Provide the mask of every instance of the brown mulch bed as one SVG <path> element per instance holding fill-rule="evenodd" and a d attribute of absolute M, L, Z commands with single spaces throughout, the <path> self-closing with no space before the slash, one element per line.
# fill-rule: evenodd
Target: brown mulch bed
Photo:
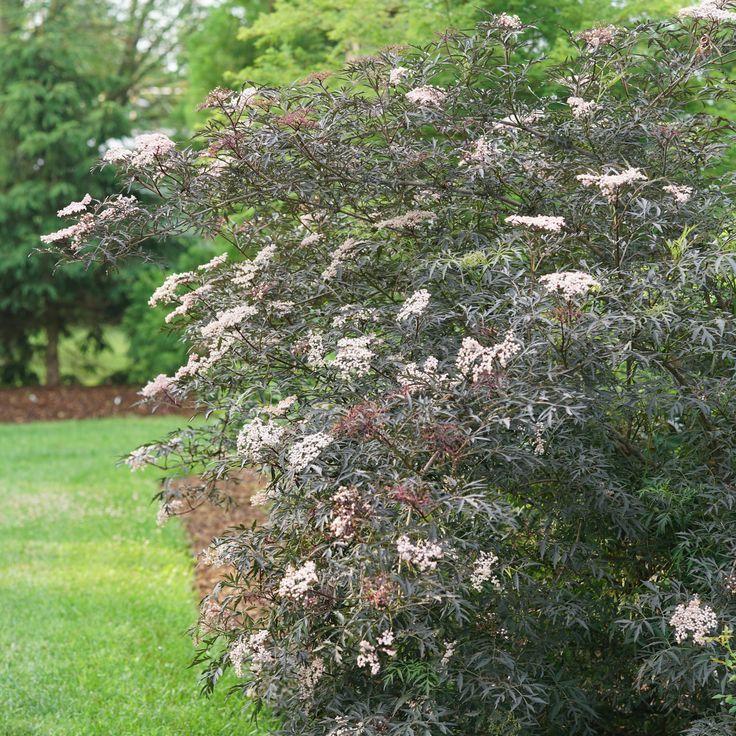
<path fill-rule="evenodd" d="M 151 415 L 151 408 L 147 405 L 134 406 L 141 398 L 138 394 L 139 386 L 62 386 L 53 388 L 44 387 L 0 388 L 0 422 L 22 423 L 33 421 L 95 418 L 130 414 Z M 192 413 L 184 407 L 167 406 L 162 405 L 157 409 L 156 414 L 183 414 Z"/>
<path fill-rule="evenodd" d="M 253 470 L 242 470 L 238 478 L 223 483 L 219 488 L 231 498 L 234 504 L 227 509 L 208 502 L 181 516 L 195 557 L 208 547 L 213 538 L 221 535 L 228 528 L 241 525 L 251 526 L 254 521 L 261 523 L 266 517 L 261 507 L 251 505 L 250 498 L 265 486 L 263 477 Z M 227 568 L 210 566 L 198 562 L 195 569 L 195 586 L 200 598 L 209 593 L 217 582 L 228 573 Z"/>

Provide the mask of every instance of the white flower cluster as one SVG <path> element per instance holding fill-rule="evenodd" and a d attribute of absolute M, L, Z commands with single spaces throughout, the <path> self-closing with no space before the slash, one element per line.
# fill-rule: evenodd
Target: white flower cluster
<path fill-rule="evenodd" d="M 565 221 L 563 217 L 538 215 L 540 216 L 525 216 L 513 215 L 506 218 L 506 222 L 514 226 L 523 226 L 535 230 L 551 232 L 560 232 L 565 225 Z"/>
<path fill-rule="evenodd" d="M 457 642 L 455 641 L 450 641 L 445 644 L 445 649 L 443 655 L 441 659 L 440 664 L 441 669 L 446 669 L 448 665 L 450 660 L 454 655 L 456 650 Z"/>
<path fill-rule="evenodd" d="M 425 312 L 430 300 L 430 292 L 425 289 L 420 289 L 412 294 L 404 303 L 396 317 L 396 322 L 402 322 L 414 317 L 419 317 Z"/>
<path fill-rule="evenodd" d="M 439 560 L 443 558 L 444 552 L 440 545 L 426 540 L 421 540 L 414 545 L 406 535 L 402 535 L 397 541 L 397 551 L 400 560 L 413 564 L 422 572 L 435 570 Z"/>
<path fill-rule="evenodd" d="M 165 322 L 169 323 L 179 316 L 187 314 L 192 307 L 205 295 L 213 289 L 212 284 L 205 284 L 181 296 L 179 306 L 166 315 Z"/>
<path fill-rule="evenodd" d="M 191 272 L 184 272 L 182 273 L 175 273 L 168 276 L 165 280 L 162 285 L 157 288 L 149 299 L 147 304 L 152 308 L 162 303 L 171 303 L 176 297 L 176 291 L 180 285 L 191 283 L 195 275 Z"/>
<path fill-rule="evenodd" d="M 147 445 L 138 448 L 129 454 L 124 461 L 124 462 L 130 469 L 133 472 L 140 470 L 155 460 L 155 456 L 151 452 L 152 446 Z"/>
<path fill-rule="evenodd" d="M 399 374 L 397 379 L 400 385 L 412 389 L 419 389 L 426 386 L 436 384 L 442 384 L 446 382 L 448 378 L 447 374 L 441 374 L 438 372 L 439 362 L 434 356 L 429 356 L 424 362 L 421 368 L 416 362 L 412 362 L 405 365 Z"/>
<path fill-rule="evenodd" d="M 618 192 L 622 187 L 643 181 L 647 181 L 647 177 L 641 172 L 639 168 L 629 168 L 617 174 L 581 174 L 576 176 L 577 180 L 587 187 L 595 186 L 611 201 L 615 198 Z"/>
<path fill-rule="evenodd" d="M 234 671 L 237 677 L 243 677 L 245 673 L 245 664 L 250 662 L 250 673 L 257 677 L 264 668 L 275 661 L 275 656 L 269 651 L 267 644 L 270 633 L 266 630 L 261 630 L 251 634 L 246 638 L 241 638 L 230 650 L 228 656 L 233 666 Z"/>
<path fill-rule="evenodd" d="M 365 722 L 361 720 L 353 722 L 348 716 L 336 716 L 334 720 L 335 727 L 328 732 L 328 736 L 363 736 L 365 733 Z"/>
<path fill-rule="evenodd" d="M 306 468 L 319 457 L 321 451 L 333 442 L 333 437 L 327 433 L 319 432 L 307 436 L 293 445 L 289 450 L 288 459 L 291 469 L 295 472 L 300 472 Z"/>
<path fill-rule="evenodd" d="M 309 247 L 321 241 L 325 237 L 320 233 L 310 233 L 303 238 L 300 242 L 300 247 Z"/>
<path fill-rule="evenodd" d="M 319 582 L 316 570 L 316 564 L 312 561 L 307 561 L 301 566 L 296 568 L 291 565 L 287 566 L 286 572 L 279 584 L 278 591 L 279 595 L 290 600 L 300 601 L 304 600 Z"/>
<path fill-rule="evenodd" d="M 341 486 L 331 499 L 333 506 L 329 528 L 333 536 L 337 539 L 347 541 L 351 540 L 355 533 L 357 520 L 365 511 L 365 506 L 357 488 Z"/>
<path fill-rule="evenodd" d="M 460 154 L 459 166 L 482 166 L 489 163 L 496 157 L 498 150 L 485 136 L 481 136 L 470 144 L 469 149 Z"/>
<path fill-rule="evenodd" d="M 299 696 L 301 700 L 310 700 L 313 696 L 315 688 L 324 675 L 326 670 L 324 659 L 320 657 L 315 657 L 309 665 L 303 665 L 297 669 L 296 677 L 298 685 Z"/>
<path fill-rule="evenodd" d="M 159 527 L 163 526 L 167 520 L 173 516 L 180 515 L 192 509 L 191 508 L 184 499 L 176 498 L 163 503 L 158 512 L 156 518 L 156 522 Z"/>
<path fill-rule="evenodd" d="M 481 551 L 474 564 L 470 579 L 471 586 L 477 591 L 481 591 L 484 584 L 490 581 L 494 587 L 499 588 L 501 584 L 496 572 L 499 558 L 494 553 L 485 551 Z"/>
<path fill-rule="evenodd" d="M 397 86 L 401 81 L 407 77 L 409 70 L 404 67 L 401 66 L 390 69 L 389 78 L 388 82 L 389 86 Z"/>
<path fill-rule="evenodd" d="M 233 278 L 233 283 L 238 286 L 249 287 L 262 269 L 271 263 L 276 253 L 276 246 L 272 244 L 266 246 L 251 260 L 237 264 Z"/>
<path fill-rule="evenodd" d="M 358 377 L 365 376 L 370 370 L 371 362 L 376 354 L 368 347 L 374 338 L 371 334 L 355 338 L 342 338 L 338 340 L 335 358 L 331 364 L 343 378 Z"/>
<path fill-rule="evenodd" d="M 571 271 L 567 272 L 559 272 L 542 276 L 539 281 L 545 288 L 548 292 L 561 294 L 565 299 L 569 301 L 576 297 L 587 295 L 590 291 L 598 291 L 601 287 L 600 283 L 590 275 L 584 272 L 578 271 Z"/>
<path fill-rule="evenodd" d="M 694 596 L 687 605 L 681 604 L 677 606 L 669 622 L 675 629 L 675 638 L 678 643 L 683 643 L 691 633 L 694 643 L 701 645 L 705 645 L 707 635 L 713 631 L 718 625 L 717 617 L 713 609 L 706 605 L 701 604 L 698 596 Z"/>
<path fill-rule="evenodd" d="M 687 7 L 682 9 L 678 12 L 678 17 L 683 18 L 691 18 L 695 20 L 703 20 L 715 22 L 736 22 L 736 13 L 725 9 L 724 2 L 717 0 L 706 0 L 699 5 Z"/>
<path fill-rule="evenodd" d="M 338 315 L 333 319 L 332 326 L 336 328 L 343 328 L 348 322 L 365 321 L 376 322 L 378 311 L 374 308 L 366 308 L 356 304 L 348 304 L 340 307 Z"/>
<path fill-rule="evenodd" d="M 134 166 L 145 166 L 162 159 L 169 155 L 175 148 L 175 144 L 168 136 L 158 133 L 140 135 L 135 138 L 132 151 L 118 146 L 108 149 L 103 156 L 103 161 L 113 164 L 122 163 L 128 163 Z"/>
<path fill-rule="evenodd" d="M 322 273 L 322 278 L 326 280 L 330 280 L 336 277 L 338 273 L 338 269 L 344 264 L 348 257 L 352 255 L 362 243 L 352 238 L 348 238 L 333 252 L 330 264 Z"/>
<path fill-rule="evenodd" d="M 411 103 L 420 106 L 425 106 L 440 107 L 446 100 L 446 93 L 441 89 L 437 87 L 429 85 L 425 85 L 411 90 L 405 94 L 405 98 Z"/>
<path fill-rule="evenodd" d="M 282 399 L 275 405 L 265 409 L 266 413 L 273 417 L 281 417 L 286 415 L 291 409 L 297 401 L 297 396 L 291 395 Z"/>
<path fill-rule="evenodd" d="M 511 360 L 521 351 L 522 345 L 514 336 L 512 332 L 508 331 L 505 336 L 504 341 L 489 348 L 484 347 L 473 338 L 469 337 L 464 338 L 456 360 L 456 366 L 461 374 L 466 375 L 472 371 L 474 380 L 478 380 L 484 375 L 494 373 L 494 362 L 505 368 Z"/>
<path fill-rule="evenodd" d="M 672 195 L 675 200 L 678 204 L 684 204 L 690 199 L 694 190 L 692 187 L 685 185 L 667 185 L 663 187 L 664 191 Z"/>
<path fill-rule="evenodd" d="M 541 422 L 535 423 L 535 429 L 533 449 L 534 454 L 538 456 L 544 455 L 546 448 L 546 442 L 544 436 L 544 426 Z"/>
<path fill-rule="evenodd" d="M 359 644 L 359 653 L 356 660 L 358 668 L 369 668 L 372 675 L 377 675 L 380 671 L 380 662 L 378 654 L 382 653 L 392 657 L 396 655 L 396 651 L 393 646 L 395 639 L 394 631 L 388 630 L 379 635 L 375 646 L 366 640 L 362 640 Z"/>
<path fill-rule="evenodd" d="M 619 31 L 617 27 L 613 25 L 589 29 L 578 34 L 577 38 L 585 41 L 587 50 L 591 52 L 597 51 L 602 45 L 610 45 L 614 40 Z"/>
<path fill-rule="evenodd" d="M 401 229 L 406 228 L 413 229 L 424 223 L 436 219 L 436 214 L 430 211 L 416 210 L 411 210 L 402 215 L 380 221 L 373 226 L 377 229 Z"/>
<path fill-rule="evenodd" d="M 240 456 L 255 458 L 265 449 L 276 449 L 281 442 L 286 429 L 272 422 L 264 423 L 259 416 L 243 427 L 237 438 L 237 451 Z"/>
<path fill-rule="evenodd" d="M 57 217 L 61 218 L 80 214 L 86 211 L 87 207 L 92 201 L 91 195 L 88 193 L 79 201 L 74 201 L 63 208 L 57 211 Z"/>
<path fill-rule="evenodd" d="M 571 108 L 572 114 L 575 119 L 581 119 L 589 117 L 597 107 L 597 103 L 590 101 L 586 101 L 582 98 L 576 96 L 572 96 L 567 99 L 567 103 Z"/>
<path fill-rule="evenodd" d="M 325 362 L 324 357 L 325 352 L 323 338 L 321 333 L 310 330 L 307 335 L 305 344 L 306 350 L 306 362 L 309 367 L 314 368 L 318 368 L 324 366 Z"/>
<path fill-rule="evenodd" d="M 224 543 L 222 544 L 213 544 L 201 552 L 199 556 L 199 562 L 203 565 L 219 568 L 233 563 L 235 558 L 234 549 L 232 543 Z"/>
<path fill-rule="evenodd" d="M 245 319 L 254 315 L 257 313 L 257 309 L 251 305 L 242 305 L 229 309 L 220 311 L 216 314 L 216 318 L 201 329 L 201 336 L 206 339 L 210 339 L 218 337 L 230 329 L 238 327 Z"/>

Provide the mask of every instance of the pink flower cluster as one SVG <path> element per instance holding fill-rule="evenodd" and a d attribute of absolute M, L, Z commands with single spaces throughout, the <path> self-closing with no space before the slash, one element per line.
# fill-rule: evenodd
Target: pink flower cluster
<path fill-rule="evenodd" d="M 678 204 L 684 204 L 690 199 L 694 190 L 692 187 L 685 185 L 676 185 L 667 185 L 663 187 L 664 191 L 672 195 L 675 200 Z"/>
<path fill-rule="evenodd" d="M 98 212 L 97 217 L 98 221 L 109 222 L 116 222 L 129 217 L 139 210 L 137 198 L 132 195 L 128 196 L 118 195 L 104 202 L 105 208 Z"/>
<path fill-rule="evenodd" d="M 164 159 L 175 150 L 175 143 L 166 135 L 160 133 L 142 134 L 135 138 L 132 150 L 118 146 L 108 149 L 103 156 L 103 161 L 113 164 L 126 163 L 136 167 L 143 167 Z"/>
<path fill-rule="evenodd" d="M 497 27 L 508 31 L 521 31 L 523 28 L 523 24 L 519 16 L 505 13 L 494 15 L 493 22 Z"/>
<path fill-rule="evenodd" d="M 93 216 L 89 213 L 83 214 L 78 223 L 46 235 L 41 236 L 41 241 L 47 244 L 53 244 L 68 241 L 72 250 L 76 250 L 80 247 L 85 239 L 95 231 L 95 222 Z"/>
<path fill-rule="evenodd" d="M 647 181 L 647 177 L 641 172 L 639 168 L 629 168 L 617 174 L 581 174 L 576 176 L 577 180 L 587 187 L 596 186 L 611 202 L 615 199 L 620 189 L 638 182 Z"/>
<path fill-rule="evenodd" d="M 165 322 L 169 323 L 179 316 L 187 314 L 191 308 L 207 294 L 213 289 L 212 284 L 205 284 L 185 294 L 180 298 L 180 304 L 173 311 L 166 315 Z"/>
<path fill-rule="evenodd" d="M 441 107 L 445 101 L 447 96 L 444 91 L 437 87 L 429 85 L 425 85 L 411 90 L 405 94 L 405 98 L 411 103 L 420 106 Z"/>
<path fill-rule="evenodd" d="M 153 462 L 157 458 L 151 453 L 152 446 L 146 445 L 138 448 L 129 454 L 124 461 L 127 466 L 134 472 L 142 469 L 149 464 Z"/>
<path fill-rule="evenodd" d="M 593 52 L 597 51 L 601 46 L 612 44 L 616 36 L 621 31 L 615 25 L 609 25 L 608 26 L 589 29 L 578 34 L 577 38 L 582 39 L 586 44 L 587 51 Z"/>
<path fill-rule="evenodd" d="M 175 385 L 174 379 L 164 374 L 158 374 L 155 378 L 150 381 L 143 387 L 139 393 L 146 399 L 151 399 L 163 394 L 167 394 Z"/>
<path fill-rule="evenodd" d="M 505 368 L 513 358 L 521 352 L 522 346 L 511 331 L 507 331 L 504 341 L 489 348 L 482 346 L 478 341 L 471 337 L 464 338 L 456 359 L 456 366 L 461 374 L 466 375 L 472 371 L 474 380 L 478 381 L 485 375 L 492 374 L 495 370 L 495 363 Z"/>
<path fill-rule="evenodd" d="M 172 302 L 176 297 L 176 291 L 179 286 L 191 282 L 194 276 L 192 272 L 185 272 L 181 273 L 175 273 L 168 276 L 160 287 L 156 289 L 148 301 L 148 305 L 153 308 L 159 304 Z"/>
<path fill-rule="evenodd" d="M 699 5 L 687 7 L 680 10 L 677 15 L 681 18 L 690 18 L 696 20 L 703 20 L 717 23 L 722 22 L 736 22 L 736 13 L 725 9 L 725 2 L 717 0 L 706 0 Z"/>
<path fill-rule="evenodd" d="M 348 257 L 352 255 L 362 243 L 352 238 L 348 238 L 336 248 L 332 255 L 330 264 L 322 273 L 322 277 L 326 280 L 331 280 L 337 276 L 339 268 L 344 264 Z"/>
<path fill-rule="evenodd" d="M 215 319 L 206 325 L 201 330 L 201 334 L 203 338 L 208 339 L 216 338 L 224 333 L 228 330 L 239 327 L 245 319 L 254 315 L 257 313 L 257 309 L 251 305 L 240 305 L 229 309 L 218 312 Z"/>
<path fill-rule="evenodd" d="M 575 119 L 581 119 L 589 117 L 597 107 L 597 103 L 590 101 L 585 101 L 583 98 L 572 96 L 567 99 L 567 103 L 571 108 L 572 114 Z"/>
<path fill-rule="evenodd" d="M 481 166 L 490 162 L 496 154 L 497 150 L 494 146 L 485 136 L 481 136 L 471 143 L 467 151 L 463 152 L 460 157 L 459 166 Z"/>
<path fill-rule="evenodd" d="M 88 192 L 80 201 L 74 201 L 65 207 L 57 211 L 57 216 L 60 218 L 84 213 L 92 200 L 91 196 Z"/>
<path fill-rule="evenodd" d="M 407 77 L 409 70 L 404 67 L 400 66 L 394 68 L 390 70 L 388 84 L 391 86 L 397 86 L 401 81 Z"/>

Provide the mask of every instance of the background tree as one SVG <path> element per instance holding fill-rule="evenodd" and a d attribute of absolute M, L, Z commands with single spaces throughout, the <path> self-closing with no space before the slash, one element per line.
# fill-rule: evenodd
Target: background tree
<path fill-rule="evenodd" d="M 629 22 L 635 17 L 664 18 L 687 3 L 683 0 L 624 0 L 620 2 L 603 2 L 596 0 L 482 0 L 478 2 L 455 0 L 439 3 L 422 0 L 407 0 L 398 4 L 393 0 L 346 0 L 277 0 L 268 4 L 257 0 L 230 0 L 211 13 L 206 31 L 193 37 L 189 57 L 189 78 L 192 91 L 202 96 L 216 85 L 253 81 L 270 85 L 288 84 L 313 72 L 339 68 L 352 57 L 373 53 L 382 47 L 393 44 L 421 45 L 431 40 L 435 34 L 444 29 L 470 27 L 488 12 L 521 13 L 538 28 L 537 44 L 530 48 L 530 54 L 544 52 L 550 59 L 561 59 L 571 48 L 566 32 L 580 30 L 594 24 Z"/>
<path fill-rule="evenodd" d="M 58 338 L 72 327 L 88 328 L 90 336 L 101 341 L 103 324 L 118 321 L 129 298 L 124 279 L 107 280 L 97 270 L 71 269 L 54 276 L 54 261 L 47 256 L 28 258 L 38 245 L 38 235 L 49 228 L 49 217 L 77 192 L 100 196 L 109 191 L 110 177 L 89 174 L 105 142 L 128 135 L 135 126 L 150 125 L 169 110 L 176 95 L 173 53 L 184 24 L 192 21 L 191 2 L 100 2 L 89 0 L 11 0 L 0 8 L 0 381 L 13 382 L 35 379 L 28 367 L 38 333 L 45 333 L 46 383 L 59 382 Z"/>

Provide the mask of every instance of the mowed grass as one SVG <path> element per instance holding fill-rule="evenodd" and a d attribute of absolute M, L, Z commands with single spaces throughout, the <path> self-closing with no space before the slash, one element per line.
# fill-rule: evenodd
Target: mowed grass
<path fill-rule="evenodd" d="M 199 695 L 196 670 L 188 668 L 194 653 L 186 631 L 196 617 L 196 600 L 191 586 L 192 562 L 182 529 L 175 520 L 158 530 L 155 521 L 157 507 L 149 502 L 157 487 L 154 472 L 132 474 L 124 467 L 115 467 L 116 459 L 139 444 L 156 439 L 183 420 L 168 418 L 116 418 L 112 419 L 0 426 L 0 735 L 5 736 L 179 736 L 268 733 L 263 723 L 258 730 L 242 712 L 238 698 L 226 699 L 224 689 L 210 700 Z"/>

